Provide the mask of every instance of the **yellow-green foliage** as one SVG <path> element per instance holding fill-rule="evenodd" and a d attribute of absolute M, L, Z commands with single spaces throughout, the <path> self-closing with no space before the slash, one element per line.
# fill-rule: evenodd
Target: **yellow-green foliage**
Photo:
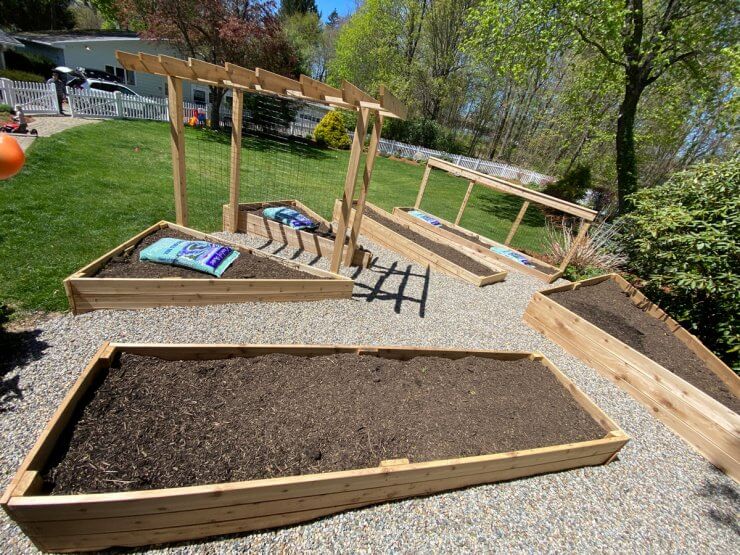
<path fill-rule="evenodd" d="M 343 117 L 338 111 L 330 111 L 324 116 L 315 129 L 314 134 L 315 139 L 318 144 L 332 148 L 341 149 L 348 149 L 351 144 L 349 136 L 346 130 Z"/>

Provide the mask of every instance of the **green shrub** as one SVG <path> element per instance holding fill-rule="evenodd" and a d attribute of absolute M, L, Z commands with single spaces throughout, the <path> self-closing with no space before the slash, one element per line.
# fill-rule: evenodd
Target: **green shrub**
<path fill-rule="evenodd" d="M 37 74 L 18 70 L 6 69 L 4 70 L 0 70 L 0 78 L 6 78 L 15 81 L 26 81 L 43 83 L 45 80 L 42 76 Z"/>
<path fill-rule="evenodd" d="M 547 185 L 543 190 L 544 193 L 570 202 L 578 202 L 584 198 L 588 190 L 591 186 L 591 171 L 589 167 L 583 164 L 579 164 L 569 170 L 565 175 L 555 182 Z"/>
<path fill-rule="evenodd" d="M 630 259 L 631 270 L 645 280 L 645 294 L 663 308 L 738 372 L 740 365 L 740 157 L 728 162 L 698 165 L 684 172 L 673 175 L 664 185 L 640 191 L 630 197 L 635 204 L 633 211 L 623 217 L 623 246 Z"/>
<path fill-rule="evenodd" d="M 346 131 L 344 119 L 338 111 L 329 111 L 322 119 L 314 130 L 314 136 L 316 141 L 319 145 L 337 149 L 348 149 L 351 144 L 350 138 Z"/>
<path fill-rule="evenodd" d="M 0 113 L 10 113 L 13 109 L 12 107 L 6 104 L 0 103 Z"/>

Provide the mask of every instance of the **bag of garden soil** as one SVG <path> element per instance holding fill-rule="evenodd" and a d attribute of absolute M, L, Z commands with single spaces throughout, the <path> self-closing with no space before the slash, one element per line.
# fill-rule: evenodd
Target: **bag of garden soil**
<path fill-rule="evenodd" d="M 222 245 L 201 241 L 190 241 L 172 238 L 162 238 L 140 252 L 140 260 L 183 267 L 207 273 L 219 277 L 239 256 L 238 251 Z"/>

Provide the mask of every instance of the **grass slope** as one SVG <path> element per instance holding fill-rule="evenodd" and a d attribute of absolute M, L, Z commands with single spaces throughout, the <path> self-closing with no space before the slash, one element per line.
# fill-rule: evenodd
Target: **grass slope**
<path fill-rule="evenodd" d="M 35 141 L 21 174 L 0 184 L 0 301 L 24 310 L 63 310 L 68 307 L 62 284 L 63 278 L 158 220 L 174 218 L 169 136 L 167 124 L 138 121 L 112 121 L 79 127 Z M 349 153 L 250 138 L 244 140 L 241 201 L 297 198 L 329 218 L 335 199 L 341 195 Z M 186 135 L 190 226 L 210 232 L 221 228 L 221 206 L 228 201 L 229 136 L 188 129 Z M 414 202 L 424 167 L 381 158 L 376 163 L 369 200 L 390 211 L 394 206 L 410 206 Z M 503 240 L 521 204 L 520 200 L 476 187 L 461 225 L 495 239 Z M 422 208 L 447 219 L 454 219 L 465 192 L 467 181 L 436 171 L 432 174 Z M 531 208 L 514 241 L 515 247 L 539 250 L 544 222 L 539 210 Z"/>

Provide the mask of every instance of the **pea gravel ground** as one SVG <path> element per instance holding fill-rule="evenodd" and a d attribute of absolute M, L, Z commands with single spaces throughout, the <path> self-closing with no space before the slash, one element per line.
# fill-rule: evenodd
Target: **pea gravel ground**
<path fill-rule="evenodd" d="M 17 381 L 18 391 L 0 414 L 0 470 L 3 488 L 85 363 L 103 341 L 290 343 L 361 343 L 419 345 L 541 351 L 549 357 L 632 437 L 617 461 L 607 466 L 570 471 L 371 507 L 288 528 L 152 549 L 151 553 L 322 552 L 582 552 L 737 553 L 740 542 L 740 488 L 695 453 L 624 392 L 523 324 L 520 319 L 532 293 L 547 286 L 533 278 L 511 272 L 506 282 L 480 289 L 438 273 L 430 273 L 389 251 L 368 244 L 378 256 L 375 266 L 356 275 L 357 282 L 352 300 L 306 303 L 254 304 L 112 312 L 102 311 L 76 317 L 64 315 L 42 322 L 29 338 L 34 348 L 29 360 L 4 378 Z M 4 514 L 0 523 L 0 553 L 36 553 L 35 548 Z M 325 262 L 259 238 L 239 238 L 245 244 L 324 268 Z"/>

